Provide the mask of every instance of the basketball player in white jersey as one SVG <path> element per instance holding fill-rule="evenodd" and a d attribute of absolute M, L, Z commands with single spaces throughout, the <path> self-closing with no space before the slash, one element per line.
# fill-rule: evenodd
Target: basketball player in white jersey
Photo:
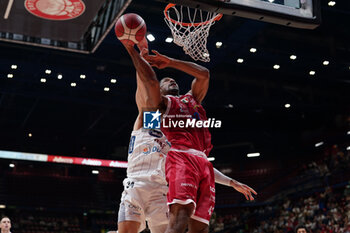
<path fill-rule="evenodd" d="M 146 220 L 152 233 L 165 233 L 168 223 L 168 211 L 166 194 L 168 190 L 167 183 L 165 177 L 165 165 L 166 155 L 170 147 L 170 145 L 163 133 L 159 130 L 151 130 L 143 128 L 143 111 L 156 111 L 158 108 L 159 98 L 161 98 L 159 83 L 153 69 L 143 57 L 135 50 L 134 46 L 122 42 L 128 52 L 136 69 L 137 84 L 136 97 L 136 102 L 139 112 L 132 131 L 128 152 L 128 159 L 127 178 L 123 181 L 124 189 L 122 194 L 118 217 L 118 233 L 138 233 L 145 229 L 146 225 Z M 214 168 L 215 178 L 216 182 L 224 185 L 233 187 L 238 191 L 245 195 L 247 200 L 254 200 L 246 185 L 240 183 L 224 175 Z M 142 44 L 137 45 L 143 53 L 147 53 L 147 42 L 144 40 Z"/>

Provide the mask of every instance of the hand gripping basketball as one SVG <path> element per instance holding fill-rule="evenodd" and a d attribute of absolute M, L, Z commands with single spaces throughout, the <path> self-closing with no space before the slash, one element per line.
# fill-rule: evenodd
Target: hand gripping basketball
<path fill-rule="evenodd" d="M 144 21 L 139 15 L 133 13 L 129 13 L 121 16 L 118 20 L 115 25 L 115 33 L 118 39 L 122 42 L 127 44 L 128 45 L 133 45 L 137 44 L 142 41 L 145 37 L 146 31 L 147 31 L 145 22 Z"/>

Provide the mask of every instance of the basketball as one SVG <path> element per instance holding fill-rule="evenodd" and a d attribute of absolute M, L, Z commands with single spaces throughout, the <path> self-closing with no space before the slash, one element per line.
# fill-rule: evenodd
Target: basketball
<path fill-rule="evenodd" d="M 132 13 L 128 13 L 121 16 L 116 23 L 115 28 L 115 32 L 118 39 L 122 41 L 128 41 L 126 42 L 132 45 L 137 44 L 144 38 L 146 31 L 147 31 L 145 22 L 144 22 L 143 18 L 136 14 Z"/>

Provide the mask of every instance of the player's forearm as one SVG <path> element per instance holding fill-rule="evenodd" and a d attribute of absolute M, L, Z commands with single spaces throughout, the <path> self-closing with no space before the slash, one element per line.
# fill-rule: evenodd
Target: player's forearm
<path fill-rule="evenodd" d="M 132 60 L 135 67 L 137 73 L 139 77 L 142 82 L 158 83 L 158 81 L 156 77 L 156 75 L 153 69 L 145 59 L 140 56 L 138 52 L 132 47 L 133 48 L 127 48 L 127 50 Z"/>
<path fill-rule="evenodd" d="M 198 79 L 209 79 L 210 76 L 209 71 L 208 69 L 202 66 L 192 62 L 183 61 L 172 58 L 170 58 L 170 63 L 169 61 L 168 67 L 174 68 L 184 72 Z"/>
<path fill-rule="evenodd" d="M 227 186 L 232 186 L 231 183 L 231 182 L 233 183 L 236 181 L 227 176 L 222 173 L 215 168 L 214 169 L 215 183 L 217 183 Z"/>

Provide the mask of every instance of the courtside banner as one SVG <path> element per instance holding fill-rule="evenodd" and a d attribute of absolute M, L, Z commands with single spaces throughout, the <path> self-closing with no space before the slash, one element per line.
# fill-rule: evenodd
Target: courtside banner
<path fill-rule="evenodd" d="M 20 152 L 6 151 L 0 150 L 0 158 L 5 159 L 25 160 L 30 161 L 48 162 L 57 163 L 61 163 L 81 165 L 92 166 L 110 167 L 121 168 L 127 168 L 127 162 L 125 161 L 106 160 L 102 159 L 88 158 L 73 157 L 54 155 L 50 155 L 30 153 Z"/>

